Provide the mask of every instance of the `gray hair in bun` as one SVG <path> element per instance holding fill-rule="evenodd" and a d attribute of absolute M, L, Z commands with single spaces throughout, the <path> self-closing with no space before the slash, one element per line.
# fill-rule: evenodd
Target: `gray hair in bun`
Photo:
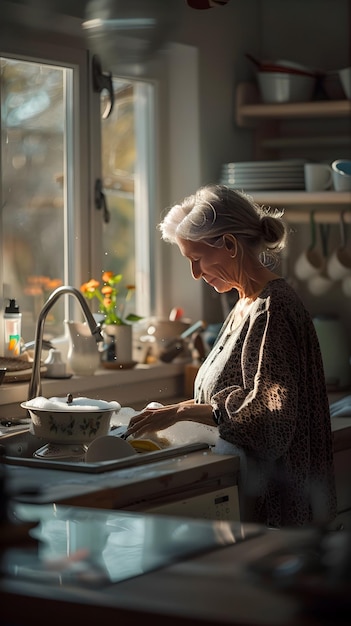
<path fill-rule="evenodd" d="M 194 194 L 185 198 L 182 202 L 171 207 L 158 227 L 161 232 L 163 241 L 176 244 L 178 239 L 190 240 L 195 242 L 202 241 L 215 247 L 221 247 L 225 245 L 223 237 L 227 235 L 233 235 L 242 246 L 252 253 L 257 254 L 265 265 L 277 263 L 279 253 L 286 247 L 288 232 L 287 227 L 283 219 L 283 211 L 275 210 L 259 205 L 248 194 L 222 185 L 210 184 L 201 188 Z"/>

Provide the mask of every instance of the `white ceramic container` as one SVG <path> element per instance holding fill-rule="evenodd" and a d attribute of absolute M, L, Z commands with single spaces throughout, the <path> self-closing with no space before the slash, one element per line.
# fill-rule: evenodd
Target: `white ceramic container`
<path fill-rule="evenodd" d="M 108 402 L 86 398 L 77 398 L 68 403 L 66 398 L 49 398 L 37 397 L 20 405 L 28 411 L 31 419 L 31 433 L 48 443 L 73 444 L 83 444 L 91 442 L 96 438 L 107 435 L 110 430 L 110 424 L 113 413 L 119 411 L 121 407 L 118 402 Z"/>
<path fill-rule="evenodd" d="M 92 335 L 87 322 L 64 321 L 69 331 L 70 342 L 67 357 L 68 366 L 72 373 L 78 376 L 86 376 L 93 375 L 100 365 L 100 354 L 96 340 Z"/>
<path fill-rule="evenodd" d="M 335 191 L 351 191 L 351 160 L 343 159 L 339 159 L 332 162 L 332 167 L 333 183 Z"/>
<path fill-rule="evenodd" d="M 332 169 L 330 165 L 325 163 L 305 163 L 304 166 L 304 171 L 305 187 L 308 192 L 323 191 L 331 188 L 333 183 L 332 178 Z"/>
<path fill-rule="evenodd" d="M 268 103 L 275 103 L 294 102 L 307 101 L 311 100 L 315 88 L 316 82 L 315 77 L 289 73 L 279 72 L 257 72 L 257 78 L 263 102 Z"/>

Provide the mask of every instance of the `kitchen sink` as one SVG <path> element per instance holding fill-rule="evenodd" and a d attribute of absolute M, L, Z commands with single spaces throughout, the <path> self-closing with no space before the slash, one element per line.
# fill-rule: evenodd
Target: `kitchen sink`
<path fill-rule="evenodd" d="M 209 443 L 189 440 L 185 437 L 177 443 L 173 442 L 165 449 L 139 452 L 123 458 L 97 462 L 86 462 L 84 457 L 55 459 L 51 456 L 37 456 L 41 448 L 46 447 L 45 441 L 31 434 L 30 422 L 0 427 L 0 443 L 8 489 L 14 501 L 37 504 L 58 503 L 104 509 L 123 509 L 133 511 L 148 511 L 153 514 L 172 515 L 201 518 L 240 520 L 240 514 L 237 482 L 240 460 L 236 457 L 214 454 Z M 120 436 L 118 428 L 113 428 L 109 436 Z"/>
<path fill-rule="evenodd" d="M 105 472 L 128 467 L 132 467 L 176 457 L 193 452 L 207 450 L 211 447 L 206 443 L 192 443 L 184 445 L 173 445 L 167 448 L 155 451 L 144 451 L 130 457 L 106 461 L 90 463 L 80 460 L 59 460 L 51 458 L 38 458 L 33 456 L 36 451 L 44 445 L 44 441 L 31 433 L 29 428 L 30 420 L 27 425 L 24 420 L 19 424 L 0 428 L 0 443 L 5 449 L 5 454 L 3 460 L 6 464 L 51 469 L 56 469 L 80 472 L 95 473 Z M 124 433 L 124 427 L 120 428 Z"/>
<path fill-rule="evenodd" d="M 25 420 L 24 420 L 16 425 L 11 425 L 11 421 L 8 422 L 8 426 L 4 426 L 0 428 L 0 444 L 4 446 L 6 456 L 17 457 L 23 458 L 24 457 L 32 457 L 36 450 L 43 445 L 43 441 L 30 432 L 29 427 L 30 419 L 27 424 Z"/>

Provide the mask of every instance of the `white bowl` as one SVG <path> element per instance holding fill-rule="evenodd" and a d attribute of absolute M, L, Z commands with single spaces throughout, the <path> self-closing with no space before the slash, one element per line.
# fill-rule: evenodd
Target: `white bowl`
<path fill-rule="evenodd" d="M 347 67 L 338 71 L 339 77 L 341 82 L 347 99 L 351 99 L 351 67 Z"/>
<path fill-rule="evenodd" d="M 157 340 L 164 341 L 172 339 L 177 338 L 186 330 L 190 327 L 190 320 L 178 320 L 172 321 L 168 319 L 150 318 L 150 322 L 147 331 L 147 335 L 154 336 Z"/>
<path fill-rule="evenodd" d="M 68 404 L 66 398 L 54 398 L 48 399 L 39 397 L 24 403 L 20 405 L 28 411 L 31 419 L 30 432 L 48 443 L 73 444 L 82 444 L 92 442 L 95 438 L 107 435 L 110 430 L 111 418 L 114 412 L 118 412 L 121 407 L 117 402 L 108 402 L 93 400 L 86 398 L 79 398 Z"/>
<path fill-rule="evenodd" d="M 116 460 L 137 455 L 137 453 L 130 443 L 121 438 L 110 435 L 106 435 L 96 439 L 89 445 L 85 455 L 85 461 L 89 463 L 103 462 L 111 460 Z"/>
<path fill-rule="evenodd" d="M 279 72 L 257 72 L 257 78 L 262 98 L 265 103 L 280 103 L 289 102 L 310 101 L 313 95 L 316 83 L 316 77 L 289 73 Z"/>

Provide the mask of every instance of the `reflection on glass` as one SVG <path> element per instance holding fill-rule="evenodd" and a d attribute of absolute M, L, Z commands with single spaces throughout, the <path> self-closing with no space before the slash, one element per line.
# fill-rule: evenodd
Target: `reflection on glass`
<path fill-rule="evenodd" d="M 45 572 L 50 574 L 46 582 L 53 582 L 60 585 L 73 584 L 85 585 L 114 583 L 134 577 L 195 555 L 233 544 L 246 538 L 239 523 L 156 516 L 118 511 L 114 512 L 40 505 L 36 507 L 18 504 L 16 508 L 17 519 L 38 521 L 38 525 L 29 532 L 39 541 L 38 556 L 22 565 L 20 553 L 9 554 L 4 563 L 6 573 L 11 575 L 45 581 Z M 251 535 L 257 534 L 257 529 L 253 528 Z"/>
<path fill-rule="evenodd" d="M 135 135 L 135 91 L 133 83 L 114 78 L 113 83 L 115 97 L 113 111 L 107 119 L 102 120 L 102 170 L 104 191 L 111 216 L 110 222 L 104 224 L 103 235 L 103 271 L 112 271 L 117 274 L 122 273 L 127 284 L 135 284 L 135 253 L 134 230 L 134 181 L 136 156 Z M 103 91 L 101 97 L 101 111 L 106 108 L 107 93 Z"/>
<path fill-rule="evenodd" d="M 71 70 L 39 63 L 0 58 L 1 77 L 1 153 L 2 217 L 2 255 L 5 298 L 15 297 L 20 304 L 22 315 L 22 336 L 27 341 L 33 339 L 38 312 L 53 289 L 64 282 L 64 243 L 65 205 L 64 175 L 65 151 L 65 121 L 66 117 L 65 84 Z M 53 312 L 48 322 L 50 329 L 49 335 L 54 336 L 62 331 L 62 314 L 56 320 Z"/>
<path fill-rule="evenodd" d="M 110 116 L 101 122 L 102 166 L 103 188 L 111 218 L 103 227 L 102 270 L 123 274 L 125 282 L 136 286 L 135 296 L 136 302 L 129 302 L 130 311 L 143 316 L 150 314 L 152 289 L 150 271 L 151 258 L 150 233 L 150 221 L 154 208 L 154 195 L 155 191 L 154 170 L 154 90 L 153 85 L 139 81 L 128 81 L 113 77 L 114 95 L 114 107 Z M 108 95 L 104 90 L 101 95 L 101 111 L 105 111 Z"/>

